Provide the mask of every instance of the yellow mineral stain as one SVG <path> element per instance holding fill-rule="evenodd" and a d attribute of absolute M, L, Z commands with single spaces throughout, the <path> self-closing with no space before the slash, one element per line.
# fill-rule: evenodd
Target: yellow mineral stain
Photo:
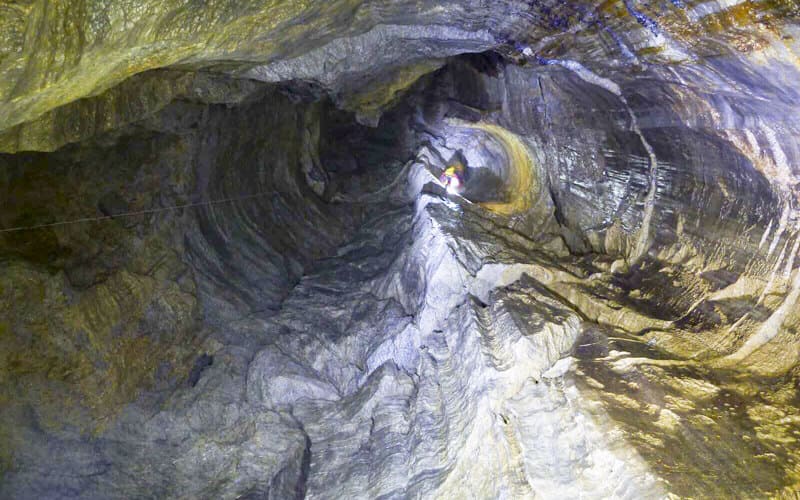
<path fill-rule="evenodd" d="M 538 192 L 539 188 L 534 170 L 534 163 L 528 148 L 518 135 L 498 125 L 481 122 L 472 123 L 464 122 L 458 122 L 459 126 L 480 130 L 489 134 L 501 144 L 507 156 L 508 162 L 508 175 L 505 180 L 508 193 L 508 202 L 487 202 L 479 204 L 484 208 L 499 215 L 508 216 L 522 214 L 529 210 L 534 204 L 533 193 Z"/>

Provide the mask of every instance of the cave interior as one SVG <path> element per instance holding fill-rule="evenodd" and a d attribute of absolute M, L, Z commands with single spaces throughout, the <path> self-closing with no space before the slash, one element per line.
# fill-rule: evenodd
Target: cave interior
<path fill-rule="evenodd" d="M 796 498 L 800 493 L 800 97 L 800 6 L 792 0 L 368 1 L 16 1 L 0 2 L 0 498 Z M 465 166 L 458 188 L 444 185 L 448 166 Z"/>

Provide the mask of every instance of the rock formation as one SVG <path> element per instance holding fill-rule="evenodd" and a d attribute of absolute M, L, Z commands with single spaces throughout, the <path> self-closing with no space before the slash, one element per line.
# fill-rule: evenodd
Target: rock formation
<path fill-rule="evenodd" d="M 796 496 L 800 490 L 800 140 L 800 7 L 792 0 L 740 1 L 363 1 L 6 1 L 0 4 L 0 498 L 751 498 Z M 468 165 L 463 190 L 449 192 L 438 177 L 455 157 Z"/>

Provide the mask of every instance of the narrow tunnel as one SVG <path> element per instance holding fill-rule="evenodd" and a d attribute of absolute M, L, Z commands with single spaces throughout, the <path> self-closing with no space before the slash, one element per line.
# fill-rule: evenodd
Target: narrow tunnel
<path fill-rule="evenodd" d="M 503 2 L 268 2 L 151 6 L 150 13 L 92 2 L 5 7 L 0 22 L 0 76 L 0 272 L 0 498 L 789 498 L 800 492 L 800 275 L 797 191 L 800 180 L 800 54 L 797 6 L 789 2 Z"/>

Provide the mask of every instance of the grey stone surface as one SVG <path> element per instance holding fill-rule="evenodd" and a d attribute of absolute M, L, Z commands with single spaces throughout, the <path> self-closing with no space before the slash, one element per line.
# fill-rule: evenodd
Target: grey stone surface
<path fill-rule="evenodd" d="M 722 2 L 450 2 L 209 3 L 203 6 L 81 3 L 1 6 L 0 93 L 0 199 L 0 498 L 548 498 L 770 497 L 798 492 L 800 274 L 797 193 L 800 172 L 797 9 L 789 2 L 742 7 Z M 451 159 L 462 154 L 468 171 L 465 189 L 451 193 L 437 180 Z"/>

